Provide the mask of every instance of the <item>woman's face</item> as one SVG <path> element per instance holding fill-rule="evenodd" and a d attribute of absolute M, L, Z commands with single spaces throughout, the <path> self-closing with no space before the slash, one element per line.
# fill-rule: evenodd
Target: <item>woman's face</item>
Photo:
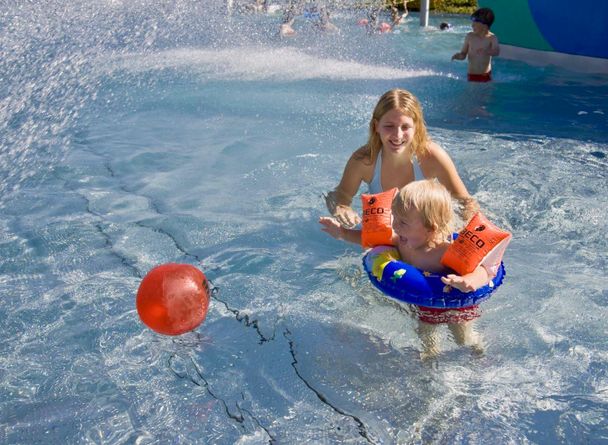
<path fill-rule="evenodd" d="M 399 238 L 399 244 L 410 249 L 416 249 L 427 246 L 430 238 L 433 232 L 424 226 L 423 220 L 420 214 L 420 212 L 415 209 L 411 208 L 404 211 L 405 212 L 394 213 L 393 224 L 393 229 Z"/>
<path fill-rule="evenodd" d="M 375 122 L 375 131 L 379 136 L 384 149 L 394 153 L 400 153 L 406 149 L 413 139 L 415 131 L 415 126 L 412 118 L 404 114 L 400 110 L 393 109 L 384 114 L 379 120 Z"/>

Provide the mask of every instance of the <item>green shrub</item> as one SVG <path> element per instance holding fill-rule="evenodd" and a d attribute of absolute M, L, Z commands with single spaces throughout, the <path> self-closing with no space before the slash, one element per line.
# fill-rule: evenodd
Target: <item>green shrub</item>
<path fill-rule="evenodd" d="M 477 0 L 430 0 L 430 9 L 436 12 L 441 13 L 470 14 L 477 9 Z M 384 0 L 385 8 L 394 5 L 403 10 L 403 0 Z M 361 0 L 355 3 L 355 7 L 363 8 L 364 9 L 371 4 L 378 4 L 376 0 Z M 407 3 L 408 10 L 419 11 L 420 9 L 421 0 L 412 0 Z"/>

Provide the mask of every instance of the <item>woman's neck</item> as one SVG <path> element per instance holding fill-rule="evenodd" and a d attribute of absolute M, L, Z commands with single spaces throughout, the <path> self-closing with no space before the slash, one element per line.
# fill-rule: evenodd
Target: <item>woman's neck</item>
<path fill-rule="evenodd" d="M 395 153 L 390 150 L 385 150 L 384 147 L 381 150 L 380 155 L 384 158 L 391 159 L 393 164 L 400 165 L 402 164 L 405 165 L 412 162 L 413 152 L 411 149 L 411 145 L 398 153 Z"/>

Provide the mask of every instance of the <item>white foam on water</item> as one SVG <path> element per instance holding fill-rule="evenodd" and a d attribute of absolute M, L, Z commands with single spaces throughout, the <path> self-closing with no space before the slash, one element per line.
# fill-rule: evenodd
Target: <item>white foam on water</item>
<path fill-rule="evenodd" d="M 121 55 L 111 63 L 110 70 L 124 70 L 134 73 L 167 69 L 184 70 L 210 78 L 229 80 L 258 81 L 263 80 L 291 82 L 316 79 L 341 80 L 387 80 L 431 76 L 445 76 L 430 69 L 418 70 L 410 70 L 379 66 L 352 61 L 347 61 L 318 57 L 292 47 L 275 48 L 257 47 L 240 47 L 224 49 L 180 49 L 163 51 L 152 54 L 133 54 Z M 101 61 L 102 66 L 106 66 L 106 61 Z"/>

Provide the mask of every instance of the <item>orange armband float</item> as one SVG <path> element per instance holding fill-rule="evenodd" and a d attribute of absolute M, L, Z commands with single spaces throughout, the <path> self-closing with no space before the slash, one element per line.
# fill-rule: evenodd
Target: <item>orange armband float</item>
<path fill-rule="evenodd" d="M 484 266 L 489 274 L 495 274 L 500 264 L 506 248 L 512 237 L 510 233 L 501 229 L 488 220 L 482 213 L 478 212 L 473 217 L 466 227 L 460 231 L 457 238 L 446 251 L 441 259 L 441 264 L 454 270 L 461 276 L 473 272 L 480 265 Z"/>
<path fill-rule="evenodd" d="M 387 191 L 376 194 L 361 194 L 363 212 L 361 242 L 363 247 L 371 247 L 379 245 L 392 245 L 392 201 L 398 190 L 396 187 Z"/>

